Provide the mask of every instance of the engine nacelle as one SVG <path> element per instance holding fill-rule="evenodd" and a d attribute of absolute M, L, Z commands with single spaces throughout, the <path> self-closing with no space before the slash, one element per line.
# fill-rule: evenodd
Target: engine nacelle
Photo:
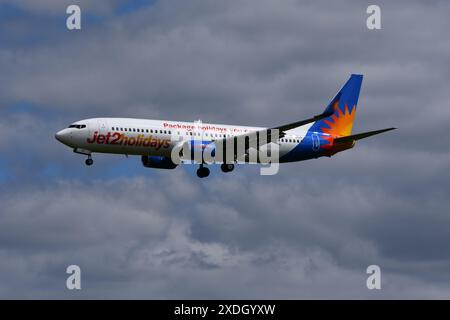
<path fill-rule="evenodd" d="M 171 159 L 169 157 L 159 156 L 142 156 L 141 159 L 143 166 L 148 168 L 165 169 L 175 169 L 177 166 L 177 164 L 173 163 Z"/>

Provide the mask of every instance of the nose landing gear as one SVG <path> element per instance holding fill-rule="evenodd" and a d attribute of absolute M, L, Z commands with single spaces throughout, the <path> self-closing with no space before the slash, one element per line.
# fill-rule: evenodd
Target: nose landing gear
<path fill-rule="evenodd" d="M 202 163 L 197 171 L 197 176 L 200 178 L 204 178 L 208 176 L 209 176 L 210 172 L 209 168 L 205 167 Z"/>
<path fill-rule="evenodd" d="M 75 148 L 74 147 L 73 152 L 78 154 L 87 155 L 88 157 L 85 161 L 85 163 L 87 166 L 91 166 L 93 164 L 93 160 L 91 154 L 93 153 L 89 150 L 79 148 Z"/>

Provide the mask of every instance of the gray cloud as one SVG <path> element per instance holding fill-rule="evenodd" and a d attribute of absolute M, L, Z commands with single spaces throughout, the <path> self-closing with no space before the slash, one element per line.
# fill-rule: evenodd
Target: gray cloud
<path fill-rule="evenodd" d="M 443 217 L 432 215 L 423 220 L 421 212 L 408 212 L 410 205 L 374 188 L 340 186 L 341 182 L 330 182 L 329 187 L 333 194 L 326 194 L 308 178 L 304 184 L 309 187 L 295 187 L 295 179 L 284 174 L 279 177 L 287 186 L 280 188 L 280 181 L 270 184 L 261 181 L 251 181 L 238 177 L 227 178 L 221 184 L 218 177 L 203 185 L 179 169 L 169 176 L 160 175 L 165 182 L 155 189 L 154 182 L 140 178 L 83 183 L 66 181 L 37 190 L 32 187 L 19 191 L 2 192 L 2 202 L 8 209 L 1 216 L 1 254 L 5 256 L 1 274 L 4 288 L 10 288 L 17 296 L 34 297 L 77 297 L 64 289 L 64 271 L 66 266 L 73 263 L 79 264 L 86 275 L 84 289 L 77 296 L 177 298 L 201 297 L 220 298 L 318 297 L 404 297 L 437 296 L 448 292 L 441 282 L 449 277 L 445 268 L 448 264 L 445 252 L 431 254 L 427 252 L 433 241 L 427 230 Z M 380 295 L 365 290 L 365 268 L 372 263 L 381 264 L 386 285 Z M 446 237 L 445 231 L 435 227 L 432 231 Z M 24 268 L 11 268 L 16 263 Z M 19 200 L 26 194 L 26 202 Z"/>

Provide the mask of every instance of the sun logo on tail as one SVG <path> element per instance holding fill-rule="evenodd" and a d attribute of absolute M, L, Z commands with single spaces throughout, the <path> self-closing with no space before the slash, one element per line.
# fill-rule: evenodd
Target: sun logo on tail
<path fill-rule="evenodd" d="M 329 119 L 325 119 L 324 121 L 328 126 L 330 128 L 324 128 L 326 127 L 321 128 L 322 132 L 327 133 L 334 136 L 347 136 L 351 134 L 354 119 L 356 108 L 354 105 L 350 113 L 348 109 L 348 105 L 346 103 L 345 107 L 344 112 L 338 106 L 338 100 L 334 105 L 335 112 L 333 114 Z"/>
<path fill-rule="evenodd" d="M 338 137 L 346 136 L 350 135 L 352 130 L 354 118 L 355 116 L 356 106 L 353 106 L 350 112 L 346 103 L 343 111 L 338 107 L 339 101 L 336 101 L 333 106 L 335 112 L 327 119 L 322 120 L 329 127 L 322 127 L 321 130 L 322 132 L 331 135 L 322 137 L 329 142 L 327 143 L 329 144 L 323 145 L 324 148 L 331 147 L 333 137 L 340 136 Z"/>

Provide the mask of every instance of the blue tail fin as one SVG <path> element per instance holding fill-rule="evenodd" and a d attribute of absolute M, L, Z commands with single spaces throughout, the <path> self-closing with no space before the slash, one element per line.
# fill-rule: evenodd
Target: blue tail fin
<path fill-rule="evenodd" d="M 327 133 L 336 136 L 347 136 L 351 134 L 361 86 L 363 77 L 363 75 L 352 74 L 349 79 L 329 104 L 325 110 L 325 113 L 329 113 L 332 115 L 328 117 L 315 122 L 312 126 L 309 131 Z"/>

